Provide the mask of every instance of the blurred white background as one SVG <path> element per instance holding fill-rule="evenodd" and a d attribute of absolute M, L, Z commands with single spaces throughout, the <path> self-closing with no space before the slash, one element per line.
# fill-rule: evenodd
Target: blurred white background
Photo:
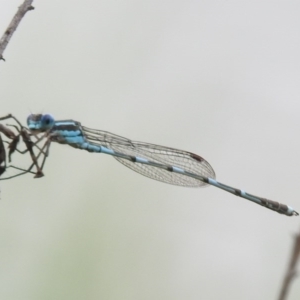
<path fill-rule="evenodd" d="M 25 123 L 28 113 L 51 113 L 58 119 L 75 119 L 92 128 L 107 130 L 129 138 L 183 149 L 199 154 L 209 161 L 216 171 L 218 180 L 257 195 L 282 202 L 300 209 L 299 192 L 300 64 L 299 1 L 247 1 L 88 0 L 34 1 L 35 10 L 25 16 L 4 54 L 6 62 L 0 62 L 0 82 L 1 116 L 11 112 Z M 46 165 L 44 179 L 34 179 L 29 175 L 1 182 L 0 225 L 0 300 L 79 299 L 277 299 L 291 251 L 293 235 L 299 230 L 299 218 L 283 216 L 213 187 L 201 189 L 188 189 L 156 182 L 131 171 L 108 156 L 81 151 L 55 144 L 51 148 L 51 154 Z M 22 0 L 0 0 L 0 30 L 2 35 Z M 298 278 L 292 286 L 289 299 L 300 299 L 300 283 Z M 25 155 L 21 160 L 26 166 L 30 159 Z"/>

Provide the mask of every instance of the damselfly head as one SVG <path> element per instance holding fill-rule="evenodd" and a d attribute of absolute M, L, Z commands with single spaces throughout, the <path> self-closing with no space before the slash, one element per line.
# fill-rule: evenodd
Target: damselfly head
<path fill-rule="evenodd" d="M 27 120 L 27 124 L 30 131 L 35 132 L 44 132 L 52 128 L 54 124 L 55 121 L 52 115 L 48 114 L 32 114 L 28 116 Z"/>

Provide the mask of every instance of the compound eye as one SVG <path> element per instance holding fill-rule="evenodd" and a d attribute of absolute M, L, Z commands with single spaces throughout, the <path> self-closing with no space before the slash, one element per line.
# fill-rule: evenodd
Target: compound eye
<path fill-rule="evenodd" d="M 43 115 L 41 120 L 42 124 L 48 126 L 48 125 L 52 125 L 54 123 L 54 119 L 50 114 L 47 114 Z"/>

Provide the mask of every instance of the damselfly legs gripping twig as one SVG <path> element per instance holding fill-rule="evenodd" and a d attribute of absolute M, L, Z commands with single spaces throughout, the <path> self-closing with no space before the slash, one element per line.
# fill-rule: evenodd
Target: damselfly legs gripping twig
<path fill-rule="evenodd" d="M 0 176 L 9 168 L 13 168 L 22 172 L 6 177 L 0 178 L 0 180 L 5 180 L 9 179 L 29 173 L 34 174 L 36 179 L 43 176 L 42 170 L 38 164 L 38 157 L 44 153 L 40 150 L 37 157 L 34 152 L 33 147 L 36 146 L 31 140 L 30 134 L 27 128 L 23 126 L 15 117 L 11 115 L 7 115 L 7 116 L 0 118 L 0 121 L 11 119 L 13 119 L 18 125 L 6 125 L 0 124 Z M 6 149 L 3 141 L 1 135 L 1 133 L 5 135 L 11 142 L 6 142 L 8 151 L 8 160 L 11 164 L 12 158 L 12 153 L 17 152 L 23 154 L 29 153 L 31 157 L 32 163 L 28 169 L 24 169 L 10 164 L 8 165 L 7 164 Z M 21 152 L 17 147 L 20 141 L 21 137 L 26 149 Z M 17 133 L 16 133 L 7 126 L 14 127 Z M 37 171 L 33 172 L 32 170 L 35 165 Z"/>

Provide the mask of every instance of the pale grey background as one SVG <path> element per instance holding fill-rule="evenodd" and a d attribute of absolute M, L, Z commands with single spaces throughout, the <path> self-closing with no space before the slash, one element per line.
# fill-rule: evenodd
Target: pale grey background
<path fill-rule="evenodd" d="M 107 0 L 34 1 L 35 10 L 26 15 L 5 53 L 6 63 L 1 62 L 0 75 L 1 116 L 11 112 L 25 122 L 28 113 L 52 113 L 58 119 L 73 118 L 90 127 L 106 130 L 134 139 L 185 149 L 201 155 L 212 164 L 219 180 L 258 195 L 283 202 L 300 209 L 299 193 L 300 163 L 299 153 L 300 35 L 300 1 L 253 1 L 145 0 L 141 1 Z M 191 189 L 162 184 L 135 173 L 105 155 L 93 154 L 54 144 L 45 169 L 46 177 L 36 180 L 30 175 L 1 183 L 0 222 L 0 300 L 73 299 L 276 299 L 291 250 L 293 234 L 299 230 L 299 218 L 285 217 L 214 188 Z M 22 0 L 0 0 L 0 29 L 2 34 Z M 300 299 L 299 278 L 293 285 L 289 299 Z M 29 157 L 22 157 L 20 163 L 27 165 Z"/>

